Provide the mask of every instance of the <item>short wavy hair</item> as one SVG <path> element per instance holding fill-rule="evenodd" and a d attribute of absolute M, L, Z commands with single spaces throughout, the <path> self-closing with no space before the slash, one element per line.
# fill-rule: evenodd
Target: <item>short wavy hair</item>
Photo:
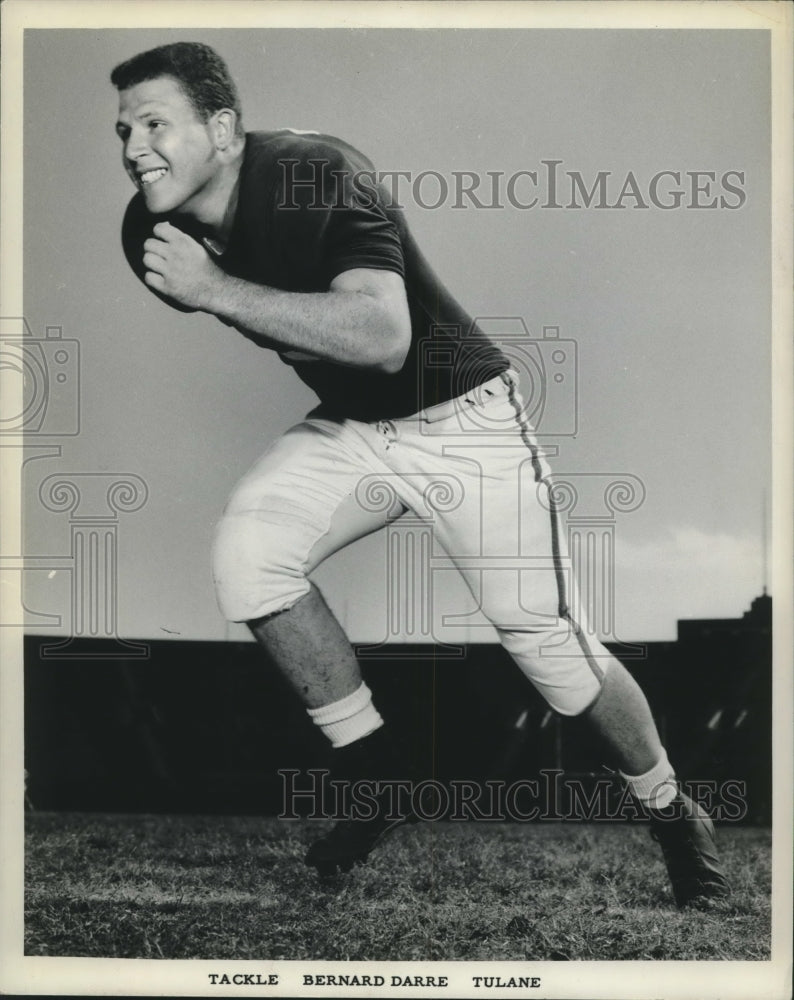
<path fill-rule="evenodd" d="M 225 62 L 214 49 L 205 44 L 193 42 L 178 42 L 157 47 L 138 54 L 116 66 L 110 76 L 111 82 L 120 92 L 145 81 L 168 76 L 176 80 L 201 120 L 205 122 L 217 111 L 228 108 L 236 113 L 236 135 L 243 136 L 242 112 L 238 91 Z"/>

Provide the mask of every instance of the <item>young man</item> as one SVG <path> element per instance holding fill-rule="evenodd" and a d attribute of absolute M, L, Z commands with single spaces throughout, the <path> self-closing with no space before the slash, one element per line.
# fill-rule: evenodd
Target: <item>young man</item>
<path fill-rule="evenodd" d="M 728 892 L 716 857 L 711 823 L 678 788 L 645 698 L 624 667 L 574 621 L 548 468 L 527 424 L 515 376 L 506 359 L 441 285 L 413 241 L 402 216 L 375 183 L 371 163 L 342 140 L 314 133 L 243 132 L 238 95 L 223 61 L 208 46 L 181 42 L 140 54 L 112 71 L 120 102 L 117 126 L 125 167 L 137 189 L 123 220 L 123 245 L 129 264 L 153 292 L 177 309 L 207 312 L 279 354 L 318 395 L 321 407 L 274 444 L 236 487 L 217 529 L 213 570 L 220 607 L 230 620 L 246 622 L 335 748 L 336 777 L 382 779 L 399 776 L 399 766 L 347 638 L 308 576 L 325 557 L 409 509 L 427 517 L 431 492 L 440 483 L 457 491 L 456 500 L 432 510 L 434 537 L 456 563 L 518 666 L 557 713 L 585 718 L 651 818 L 652 833 L 661 842 L 678 905 L 707 902 Z M 343 821 L 311 847 L 306 862 L 325 874 L 363 860 L 390 825 L 383 802 L 373 819 Z M 523 556 L 546 571 L 532 572 L 531 612 L 516 584 L 518 572 L 478 566 L 478 557 Z M 452 445 L 484 424 L 501 429 L 500 446 L 470 451 Z M 375 477 L 390 485 L 397 502 L 385 511 L 363 501 L 361 486 Z"/>

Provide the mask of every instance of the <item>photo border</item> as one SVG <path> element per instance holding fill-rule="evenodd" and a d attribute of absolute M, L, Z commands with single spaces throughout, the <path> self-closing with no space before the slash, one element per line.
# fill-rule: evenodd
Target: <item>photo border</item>
<path fill-rule="evenodd" d="M 2 265 L 0 295 L 3 316 L 24 316 L 22 254 L 22 95 L 24 31 L 39 28 L 274 28 L 278 27 L 465 28 L 677 28 L 689 30 L 724 28 L 770 30 L 772 53 L 772 211 L 774 220 L 772 250 L 773 406 L 772 591 L 774 595 L 773 782 L 773 905 L 772 956 L 770 962 L 443 962 L 298 962 L 48 958 L 25 957 L 22 952 L 23 857 L 21 832 L 24 819 L 22 630 L 0 628 L 0 707 L 3 725 L 0 729 L 0 852 L 0 992 L 33 995 L 347 996 L 344 987 L 302 988 L 299 970 L 310 967 L 327 972 L 449 975 L 449 988 L 356 989 L 356 996 L 504 996 L 506 991 L 472 987 L 471 975 L 538 975 L 542 984 L 531 996 L 639 1000 L 646 997 L 787 997 L 792 953 L 792 670 L 792 451 L 792 189 L 792 8 L 786 3 L 592 2 L 353 2 L 255 2 L 219 0 L 197 3 L 126 0 L 111 4 L 62 0 L 8 0 L 2 6 Z M 21 450 L 3 446 L 0 536 L 7 551 L 21 552 Z M 249 988 L 210 986 L 207 975 L 222 972 L 279 972 L 277 987 Z M 5 575 L 0 590 L 0 621 L 15 620 L 22 605 L 19 574 Z"/>

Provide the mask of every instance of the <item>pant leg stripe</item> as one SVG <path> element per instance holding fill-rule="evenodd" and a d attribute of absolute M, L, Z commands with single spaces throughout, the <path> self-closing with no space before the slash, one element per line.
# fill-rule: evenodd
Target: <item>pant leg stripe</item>
<path fill-rule="evenodd" d="M 548 491 L 553 562 L 558 593 L 558 614 L 568 623 L 593 674 L 601 684 L 604 679 L 604 672 L 598 664 L 593 654 L 580 626 L 573 619 L 568 605 L 566 579 L 562 564 L 559 535 L 558 511 L 553 492 L 553 482 L 543 472 L 540 462 L 537 446 L 523 417 L 521 408 L 515 396 L 515 387 L 512 381 L 508 381 L 508 397 L 516 415 L 516 422 L 520 430 L 521 439 L 531 454 L 531 460 L 536 483 L 544 482 Z"/>

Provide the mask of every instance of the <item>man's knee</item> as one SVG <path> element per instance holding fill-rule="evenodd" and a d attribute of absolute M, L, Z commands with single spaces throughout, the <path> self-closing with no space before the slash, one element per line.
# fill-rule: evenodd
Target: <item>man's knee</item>
<path fill-rule="evenodd" d="M 501 641 L 521 670 L 544 698 L 552 709 L 564 716 L 578 716 L 590 709 L 599 698 L 612 657 L 603 645 L 596 638 L 585 635 L 582 631 L 562 618 L 557 628 L 543 631 L 500 630 Z"/>
<path fill-rule="evenodd" d="M 276 518 L 266 520 L 262 513 L 230 513 L 226 512 L 216 528 L 212 557 L 213 577 L 217 599 L 221 612 L 228 620 L 238 622 L 254 620 L 289 608 L 310 590 L 299 534 Z"/>

